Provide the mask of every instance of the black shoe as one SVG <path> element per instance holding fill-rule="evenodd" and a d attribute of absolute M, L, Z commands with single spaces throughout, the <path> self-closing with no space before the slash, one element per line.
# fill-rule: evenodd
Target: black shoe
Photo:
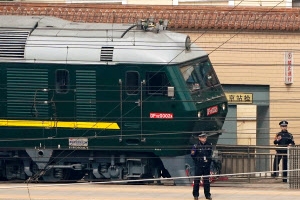
<path fill-rule="evenodd" d="M 283 182 L 286 183 L 287 183 L 287 179 L 283 179 Z"/>
<path fill-rule="evenodd" d="M 209 196 L 210 197 L 206 197 L 206 199 L 211 200 L 213 199 Z"/>

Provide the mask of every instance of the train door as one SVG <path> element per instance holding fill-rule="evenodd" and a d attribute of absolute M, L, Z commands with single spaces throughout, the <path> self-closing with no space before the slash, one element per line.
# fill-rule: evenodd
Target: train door
<path fill-rule="evenodd" d="M 5 86 L 4 81 L 5 79 L 3 74 L 5 73 L 2 72 L 2 68 L 0 68 L 0 102 L 6 102 L 5 99 L 6 99 L 5 96 L 5 91 L 4 93 Z M 5 103 L 1 103 L 0 106 L 0 116 L 2 119 L 5 115 L 4 116 L 5 111 L 4 113 L 5 109 Z"/>
<path fill-rule="evenodd" d="M 129 70 L 125 72 L 125 75 L 121 84 L 122 86 L 121 92 L 121 122 L 122 126 L 121 135 L 121 140 L 130 145 L 136 145 L 144 141 L 143 132 L 143 120 L 142 115 L 143 103 L 142 105 L 143 98 L 142 92 L 143 86 L 143 80 L 139 72 L 134 70 Z"/>
<path fill-rule="evenodd" d="M 74 104 L 75 106 L 74 84 L 72 84 L 72 80 L 71 71 L 70 71 L 66 69 L 56 69 L 54 73 L 50 73 L 54 76 L 51 79 L 53 84 L 52 89 L 50 95 L 50 102 L 51 116 L 52 120 L 57 122 L 60 121 L 74 121 L 75 119 L 75 113 Z"/>

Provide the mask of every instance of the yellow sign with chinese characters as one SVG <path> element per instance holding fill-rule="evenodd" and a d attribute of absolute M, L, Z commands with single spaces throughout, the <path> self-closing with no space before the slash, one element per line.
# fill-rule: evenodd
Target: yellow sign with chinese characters
<path fill-rule="evenodd" d="M 228 101 L 228 103 L 233 104 L 252 104 L 253 102 L 253 94 L 251 93 L 225 93 Z"/>

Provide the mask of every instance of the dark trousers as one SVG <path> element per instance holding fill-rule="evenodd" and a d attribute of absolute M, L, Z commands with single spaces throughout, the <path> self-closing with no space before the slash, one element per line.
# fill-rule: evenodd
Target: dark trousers
<path fill-rule="evenodd" d="M 279 165 L 282 158 L 282 169 L 285 170 L 287 170 L 287 155 L 285 154 L 281 154 L 277 153 L 275 156 L 273 164 L 273 171 L 279 171 Z M 287 172 L 285 171 L 283 173 L 283 177 L 287 177 Z M 278 176 L 278 172 L 274 172 L 274 175 L 277 176 Z"/>
<path fill-rule="evenodd" d="M 210 167 L 195 166 L 195 176 L 205 176 L 210 175 Z M 209 177 L 204 177 L 203 180 L 203 184 L 205 197 L 209 197 L 211 196 L 210 191 L 210 186 Z M 199 197 L 199 196 L 200 178 L 195 178 L 194 181 L 193 192 L 193 196 L 195 197 Z"/>

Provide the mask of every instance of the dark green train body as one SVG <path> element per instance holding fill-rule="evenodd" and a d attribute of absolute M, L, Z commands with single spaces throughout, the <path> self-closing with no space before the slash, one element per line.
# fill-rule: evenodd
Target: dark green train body
<path fill-rule="evenodd" d="M 79 180 L 84 176 L 90 179 L 136 179 L 148 177 L 186 176 L 185 171 L 190 162 L 189 149 L 198 134 L 203 131 L 208 133 L 210 141 L 216 144 L 227 113 L 227 101 L 220 83 L 215 73 L 207 54 L 198 47 L 191 43 L 187 35 L 166 31 L 166 23 L 151 26 L 147 29 L 144 21 L 135 27 L 121 24 L 94 24 L 74 23 L 55 18 L 43 17 L 0 16 L 0 39 L 2 43 L 0 50 L 0 177 L 7 180 L 17 179 L 38 178 L 53 182 L 63 180 Z"/>

